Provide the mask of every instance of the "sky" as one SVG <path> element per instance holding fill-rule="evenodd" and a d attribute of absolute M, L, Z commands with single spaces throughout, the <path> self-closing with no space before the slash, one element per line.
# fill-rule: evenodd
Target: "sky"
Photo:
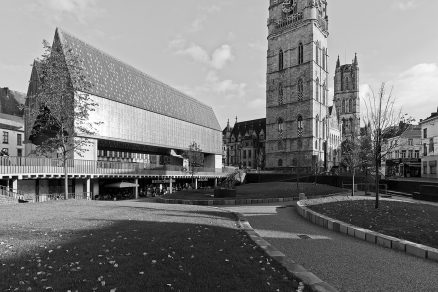
<path fill-rule="evenodd" d="M 265 117 L 266 111 L 266 67 L 268 0 L 169 0 L 163 1 L 132 0 L 0 0 L 0 86 L 27 93 L 33 59 L 42 55 L 42 39 L 52 41 L 57 26 L 94 46 L 212 107 L 222 127 L 226 125 L 228 118 L 233 124 L 236 117 L 240 121 Z M 338 54 L 342 63 L 350 63 L 356 52 L 359 60 L 361 97 L 365 98 L 372 91 L 376 92 L 382 82 L 386 82 L 388 89 L 392 88 L 397 107 L 417 120 L 426 118 L 438 108 L 438 26 L 435 20 L 438 9 L 438 0 L 328 0 L 329 28 L 329 82 L 332 95 L 334 69 Z"/>

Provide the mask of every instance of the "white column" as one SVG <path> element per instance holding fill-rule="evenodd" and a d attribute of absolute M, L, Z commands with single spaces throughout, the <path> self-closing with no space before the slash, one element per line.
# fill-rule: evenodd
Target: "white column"
<path fill-rule="evenodd" d="M 97 195 L 98 197 L 99 195 L 99 182 L 97 178 L 95 181 L 94 179 L 93 186 L 93 199 L 95 199 Z"/>
<path fill-rule="evenodd" d="M 87 178 L 86 181 L 86 186 L 87 200 L 90 200 L 91 198 L 91 178 Z"/>
<path fill-rule="evenodd" d="M 136 184 L 135 189 L 135 199 L 138 199 L 139 197 L 139 191 L 138 182 L 138 178 L 136 178 L 134 182 Z"/>
<path fill-rule="evenodd" d="M 218 180 L 216 177 L 214 180 L 214 187 L 217 188 L 218 184 Z"/>
<path fill-rule="evenodd" d="M 12 191 L 15 193 L 19 192 L 18 191 L 18 178 L 13 178 L 12 181 Z"/>
<path fill-rule="evenodd" d="M 195 188 L 197 191 L 198 187 L 198 178 L 195 178 Z"/>
<path fill-rule="evenodd" d="M 170 180 L 170 184 L 169 193 L 172 194 L 173 192 L 173 188 L 172 181 L 173 183 L 172 178 L 171 176 Z"/>

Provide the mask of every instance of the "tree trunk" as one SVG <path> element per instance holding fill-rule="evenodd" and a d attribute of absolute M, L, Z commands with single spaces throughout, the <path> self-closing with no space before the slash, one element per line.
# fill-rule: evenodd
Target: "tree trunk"
<path fill-rule="evenodd" d="M 353 181 L 352 192 L 352 196 L 356 195 L 355 194 L 355 170 L 353 167 Z"/>
<path fill-rule="evenodd" d="M 68 173 L 67 164 L 67 160 L 64 154 L 64 188 L 65 198 L 67 201 L 68 197 Z"/>

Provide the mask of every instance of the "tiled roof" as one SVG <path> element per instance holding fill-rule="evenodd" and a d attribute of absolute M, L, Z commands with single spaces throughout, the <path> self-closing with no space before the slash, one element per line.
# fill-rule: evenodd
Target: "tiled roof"
<path fill-rule="evenodd" d="M 247 132 L 251 136 L 254 130 L 258 136 L 259 135 L 262 129 L 265 134 L 266 132 L 266 118 L 261 118 L 263 119 L 259 119 L 253 120 L 240 122 L 235 124 L 231 131 L 231 134 L 235 136 L 237 138 L 240 134 L 243 138 Z M 223 132 L 224 134 L 226 130 L 226 127 Z"/>
<path fill-rule="evenodd" d="M 0 88 L 0 113 L 22 117 L 23 115 L 23 111 L 21 107 L 25 102 L 26 94 L 17 91 L 9 90 L 11 89 L 4 87 L 6 88 Z"/>
<path fill-rule="evenodd" d="M 93 87 L 89 93 L 104 98 L 181 120 L 220 131 L 220 126 L 212 108 L 188 96 L 165 84 L 105 53 L 99 50 L 58 28 L 55 34 L 55 42 L 58 35 L 64 50 L 67 47 L 73 50 L 83 61 L 86 73 Z"/>

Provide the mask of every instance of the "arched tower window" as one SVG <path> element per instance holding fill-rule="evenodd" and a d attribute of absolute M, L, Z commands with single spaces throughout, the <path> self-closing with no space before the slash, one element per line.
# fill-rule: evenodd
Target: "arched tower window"
<path fill-rule="evenodd" d="M 283 133 L 284 129 L 284 122 L 283 118 L 278 118 L 278 129 L 279 133 Z"/>
<path fill-rule="evenodd" d="M 345 79 L 344 86 L 344 90 L 349 90 L 349 79 L 347 76 Z"/>
<path fill-rule="evenodd" d="M 351 98 L 349 101 L 349 112 L 352 113 L 353 113 L 353 101 Z"/>
<path fill-rule="evenodd" d="M 298 100 L 301 101 L 303 100 L 304 87 L 303 80 L 300 78 L 298 81 Z"/>
<path fill-rule="evenodd" d="M 323 130 L 322 133 L 322 138 L 325 139 L 326 135 L 326 120 L 324 117 L 322 124 L 323 129 L 321 130 Z"/>
<path fill-rule="evenodd" d="M 324 105 L 327 104 L 327 97 L 326 99 L 327 92 L 325 80 L 322 87 L 322 102 Z"/>
<path fill-rule="evenodd" d="M 284 50 L 280 49 L 279 54 L 279 63 L 278 68 L 279 66 L 279 71 L 283 70 L 284 66 L 284 56 L 283 51 Z"/>
<path fill-rule="evenodd" d="M 283 105 L 284 104 L 284 100 L 283 95 L 284 97 L 283 90 L 283 86 L 281 82 L 279 85 L 278 92 L 279 98 L 278 96 L 278 101 L 279 105 Z"/>
<path fill-rule="evenodd" d="M 319 137 L 319 115 L 317 115 L 315 119 L 315 135 L 318 139 Z"/>
<path fill-rule="evenodd" d="M 319 46 L 319 42 L 316 42 L 315 47 L 316 59 L 316 63 L 319 64 L 319 58 L 320 60 L 319 56 L 320 52 Z"/>
<path fill-rule="evenodd" d="M 318 102 L 319 100 L 319 89 L 320 85 L 319 82 L 319 78 L 317 78 L 316 81 L 316 87 L 315 98 Z"/>
<path fill-rule="evenodd" d="M 302 137 L 304 128 L 303 122 L 303 118 L 300 114 L 297 118 L 297 128 L 298 136 L 301 137 Z"/>
<path fill-rule="evenodd" d="M 304 53 L 303 48 L 303 44 L 304 43 L 300 42 L 298 48 L 298 64 L 303 64 L 304 57 L 303 55 Z"/>
<path fill-rule="evenodd" d="M 283 167 L 283 161 L 284 160 L 280 159 L 278 161 L 278 167 Z"/>
<path fill-rule="evenodd" d="M 323 48 L 322 53 L 322 67 L 325 71 L 326 67 L 326 50 L 327 49 Z"/>

